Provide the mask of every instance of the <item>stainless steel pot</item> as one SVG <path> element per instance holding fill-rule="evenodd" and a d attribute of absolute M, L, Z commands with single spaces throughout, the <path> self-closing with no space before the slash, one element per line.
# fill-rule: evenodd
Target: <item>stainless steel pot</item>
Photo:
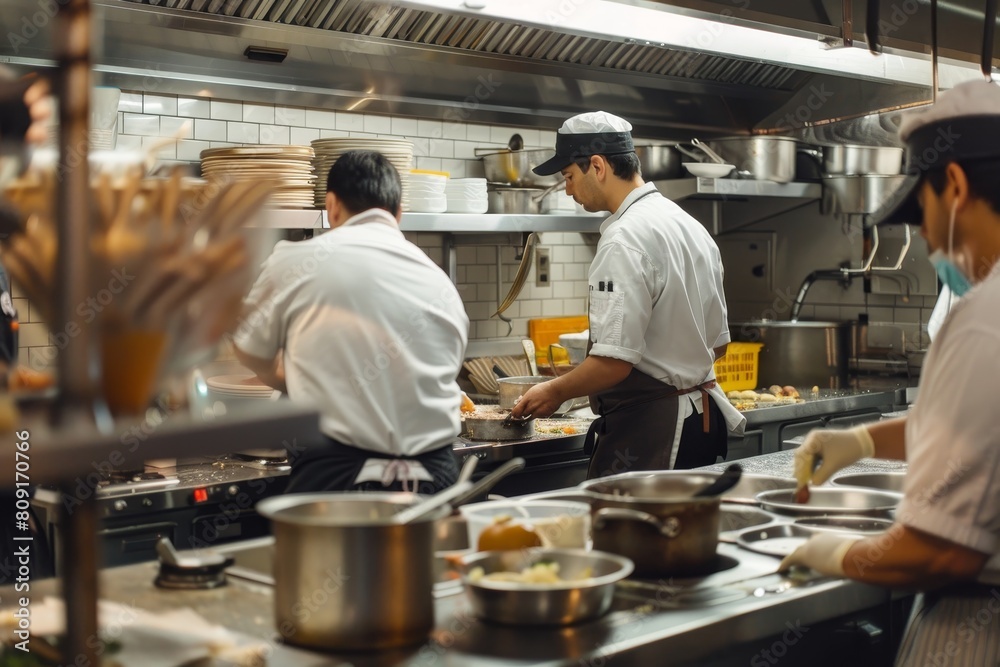
<path fill-rule="evenodd" d="M 534 437 L 535 433 L 535 423 L 533 419 L 524 421 L 514 420 L 505 425 L 503 419 L 465 416 L 463 420 L 462 436 L 471 440 L 486 441 L 497 441 L 522 440 Z"/>
<path fill-rule="evenodd" d="M 645 180 L 656 180 L 680 178 L 683 173 L 681 153 L 672 145 L 637 145 L 634 150 L 640 162 L 642 175 Z"/>
<path fill-rule="evenodd" d="M 406 493 L 351 493 L 295 494 L 267 499 L 257 505 L 257 511 L 271 521 L 275 538 L 274 578 L 275 620 L 286 640 L 293 644 L 325 650 L 372 650 L 423 643 L 434 626 L 434 606 L 433 602 L 435 521 L 449 514 L 449 508 L 441 508 L 428 517 L 400 526 L 389 521 L 396 512 L 415 503 L 419 497 Z"/>
<path fill-rule="evenodd" d="M 654 472 L 635 472 L 590 480 L 578 486 L 591 503 L 593 514 L 592 532 L 595 549 L 619 554 L 633 560 L 637 575 L 644 576 L 694 575 L 711 569 L 715 561 L 720 521 L 720 501 L 718 497 L 692 498 L 693 494 L 715 481 L 719 474 L 703 474 L 684 471 L 658 471 Z"/>
<path fill-rule="evenodd" d="M 562 177 L 559 173 L 546 176 L 540 176 L 533 173 L 532 169 L 551 158 L 555 152 L 551 149 L 532 149 L 512 151 L 508 149 L 479 155 L 483 161 L 486 181 L 497 183 L 503 183 L 519 187 L 547 187 L 557 184 Z"/>
<path fill-rule="evenodd" d="M 767 180 L 782 183 L 792 182 L 795 176 L 795 164 L 798 144 L 794 139 L 786 137 L 763 136 L 735 137 L 718 139 L 707 142 L 710 148 L 720 155 L 727 163 L 735 165 L 737 171 L 747 171 L 754 180 Z"/>
<path fill-rule="evenodd" d="M 856 145 L 833 145 L 814 148 L 800 148 L 799 150 L 813 156 L 821 163 L 824 174 L 831 176 L 838 175 L 897 175 L 903 172 L 903 148 Z"/>
<path fill-rule="evenodd" d="M 756 322 L 730 323 L 730 334 L 735 342 L 760 342 L 765 344 L 759 353 L 757 384 L 765 387 L 773 384 L 837 389 L 847 386 L 848 378 L 851 323 L 814 321 L 782 322 Z"/>
<path fill-rule="evenodd" d="M 488 191 L 488 212 L 498 214 L 530 215 L 539 214 L 541 209 L 541 204 L 546 190 L 540 188 L 506 187 L 502 186 L 498 187 L 491 186 Z"/>
<path fill-rule="evenodd" d="M 888 198 L 892 196 L 905 180 L 906 175 L 864 175 L 848 176 L 824 176 L 822 180 L 824 187 L 824 196 L 828 198 L 827 203 L 832 205 L 834 212 L 845 214 L 871 214 L 876 212 Z"/>

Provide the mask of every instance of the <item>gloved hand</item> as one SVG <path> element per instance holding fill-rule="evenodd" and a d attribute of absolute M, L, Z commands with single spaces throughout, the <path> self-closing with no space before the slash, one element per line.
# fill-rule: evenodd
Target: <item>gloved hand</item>
<path fill-rule="evenodd" d="M 862 425 L 845 430 L 817 429 L 809 432 L 803 444 L 794 452 L 794 475 L 800 488 L 810 484 L 821 484 L 829 479 L 836 472 L 862 459 L 874 456 L 874 442 L 866 427 Z M 822 460 L 820 467 L 814 471 L 817 457 Z"/>
<path fill-rule="evenodd" d="M 810 568 L 824 575 L 841 577 L 845 575 L 843 563 L 849 549 L 862 538 L 856 537 L 847 537 L 831 533 L 818 533 L 780 562 L 778 572 L 786 572 L 793 566 L 801 566 Z"/>

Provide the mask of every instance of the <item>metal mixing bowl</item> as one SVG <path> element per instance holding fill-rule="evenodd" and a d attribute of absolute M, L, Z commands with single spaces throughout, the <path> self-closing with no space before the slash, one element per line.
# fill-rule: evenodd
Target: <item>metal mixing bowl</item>
<path fill-rule="evenodd" d="M 833 479 L 832 484 L 840 486 L 862 487 L 902 493 L 905 477 L 905 472 L 881 472 L 879 473 L 855 473 L 842 475 Z"/>
<path fill-rule="evenodd" d="M 600 617 L 610 609 L 616 583 L 633 572 L 633 564 L 629 559 L 608 553 L 578 549 L 525 549 L 527 550 L 480 552 L 463 558 L 460 568 L 465 589 L 475 614 L 485 620 L 511 625 L 568 625 Z M 559 577 L 568 580 L 555 584 L 527 584 L 511 582 L 483 581 L 473 582 L 469 580 L 469 572 L 479 566 L 488 574 L 501 571 L 518 572 L 540 561 L 553 561 L 559 564 Z"/>

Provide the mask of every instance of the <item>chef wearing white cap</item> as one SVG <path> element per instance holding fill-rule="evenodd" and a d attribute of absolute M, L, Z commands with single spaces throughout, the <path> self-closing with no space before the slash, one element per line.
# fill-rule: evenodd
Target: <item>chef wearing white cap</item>
<path fill-rule="evenodd" d="M 604 112 L 592 112 L 569 118 L 557 132 L 555 156 L 533 170 L 540 175 L 563 173 L 567 193 L 589 211 L 613 211 L 601 227 L 601 236 L 589 274 L 590 297 L 589 310 L 591 344 L 587 359 L 572 372 L 528 390 L 513 410 L 514 416 L 547 416 L 568 398 L 587 395 L 599 416 L 588 435 L 588 449 L 593 452 L 588 474 L 590 478 L 633 470 L 691 468 L 716 462 L 726 452 L 727 430 L 742 428 L 746 420 L 733 408 L 715 382 L 713 364 L 730 343 L 720 251 L 705 227 L 643 180 L 631 136 L 631 126 L 626 120 Z"/>
<path fill-rule="evenodd" d="M 906 417 L 843 431 L 813 431 L 796 453 L 796 475 L 801 482 L 822 483 L 836 471 L 864 457 L 900 458 L 909 463 L 895 525 L 884 535 L 861 539 L 826 535 L 814 537 L 782 562 L 782 569 L 801 566 L 870 583 L 925 591 L 918 598 L 897 659 L 897 665 L 1000 665 L 1000 431 L 995 420 L 1000 385 L 1000 87 L 983 81 L 963 83 L 942 94 L 934 105 L 906 115 L 899 129 L 908 151 L 908 179 L 879 216 L 879 223 L 918 223 L 932 253 L 931 258 L 942 281 L 958 295 L 970 286 L 945 320 L 925 360 L 918 401 Z M 817 458 L 823 464 L 812 473 Z"/>

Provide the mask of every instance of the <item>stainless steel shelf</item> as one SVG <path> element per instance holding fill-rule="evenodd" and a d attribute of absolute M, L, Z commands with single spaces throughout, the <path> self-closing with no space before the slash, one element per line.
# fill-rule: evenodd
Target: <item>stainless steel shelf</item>
<path fill-rule="evenodd" d="M 516 215 L 494 214 L 454 214 L 404 213 L 401 222 L 401 229 L 406 232 L 494 232 L 598 232 L 601 224 L 607 217 L 601 214 L 583 215 Z"/>
<path fill-rule="evenodd" d="M 762 197 L 812 199 L 819 199 L 822 195 L 822 185 L 818 183 L 795 182 L 791 183 L 779 183 L 771 181 L 742 179 L 715 179 L 699 177 L 699 178 L 654 181 L 654 184 L 663 195 L 672 200 L 676 201 L 695 196 L 716 199 Z"/>
<path fill-rule="evenodd" d="M 29 451 L 18 454 L 13 446 L 0 449 L 0 466 L 12 472 L 0 487 L 12 487 L 15 481 L 13 470 L 23 470 L 26 453 L 30 464 L 29 476 L 31 484 L 62 484 L 83 480 L 105 469 L 116 468 L 154 458 L 206 456 L 231 452 L 236 449 L 280 447 L 284 445 L 301 446 L 320 439 L 319 416 L 315 410 L 294 406 L 285 400 L 257 407 L 251 411 L 236 413 L 209 421 L 194 419 L 184 414 L 166 414 L 161 424 L 154 426 L 145 421 L 118 421 L 111 433 L 77 429 L 53 431 L 40 414 L 37 420 L 28 415 L 18 424 L 17 432 L 28 431 Z"/>

